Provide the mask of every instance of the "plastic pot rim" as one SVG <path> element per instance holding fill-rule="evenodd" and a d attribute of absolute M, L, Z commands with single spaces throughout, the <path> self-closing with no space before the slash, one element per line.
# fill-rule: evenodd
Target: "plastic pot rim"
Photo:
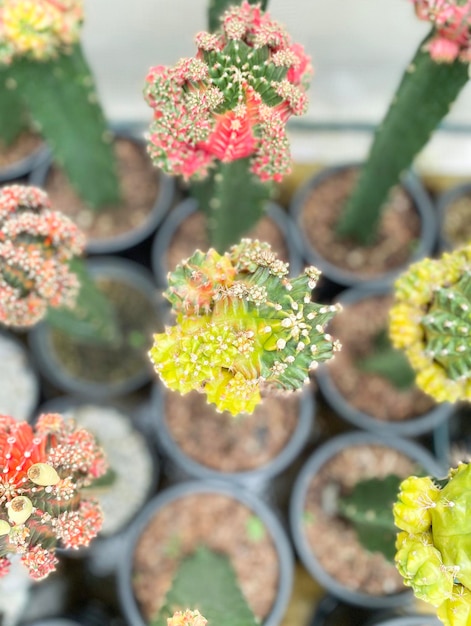
<path fill-rule="evenodd" d="M 356 408 L 348 402 L 333 382 L 329 369 L 329 365 L 325 363 L 320 365 L 315 374 L 320 390 L 329 405 L 343 418 L 350 423 L 365 430 L 381 433 L 390 433 L 394 435 L 411 437 L 430 432 L 436 427 L 451 417 L 455 410 L 455 406 L 450 403 L 444 403 L 438 404 L 425 414 L 407 420 L 397 421 L 383 421 Z M 373 285 L 369 284 L 348 288 L 335 300 L 343 305 L 353 304 L 360 300 L 391 293 L 392 285 Z"/>
<path fill-rule="evenodd" d="M 291 438 L 277 456 L 263 466 L 249 470 L 228 472 L 224 472 L 206 466 L 185 454 L 172 437 L 166 423 L 164 415 L 166 388 L 159 384 L 152 387 L 151 398 L 152 415 L 155 421 L 153 425 L 155 435 L 167 455 L 187 474 L 196 479 L 211 479 L 229 481 L 249 486 L 253 482 L 257 484 L 266 484 L 290 465 L 301 451 L 315 422 L 316 404 L 312 388 L 308 386 L 300 395 L 298 422 Z"/>
<path fill-rule="evenodd" d="M 407 262 L 378 276 L 359 274 L 340 268 L 324 258 L 312 245 L 308 240 L 300 223 L 301 213 L 306 200 L 314 189 L 321 183 L 332 175 L 349 169 L 361 167 L 362 162 L 349 162 L 349 163 L 326 167 L 306 181 L 294 195 L 289 207 L 289 211 L 297 228 L 304 256 L 309 263 L 317 267 L 325 277 L 338 284 L 346 287 L 364 284 L 379 286 L 385 284 L 391 284 L 398 275 L 410 264 L 420 259 L 433 251 L 437 238 L 438 228 L 436 214 L 433 204 L 426 191 L 417 176 L 411 171 L 405 172 L 401 178 L 401 184 L 411 197 L 420 218 L 421 227 L 417 245 Z"/>
<path fill-rule="evenodd" d="M 454 245 L 446 236 L 444 227 L 445 223 L 446 215 L 449 205 L 461 198 L 467 196 L 471 199 L 471 182 L 466 182 L 464 183 L 456 184 L 440 194 L 436 202 L 437 206 L 437 211 L 439 226 L 439 244 L 440 252 L 450 251 L 465 244 Z"/>
<path fill-rule="evenodd" d="M 0 183 L 3 185 L 13 182 L 25 177 L 30 177 L 35 168 L 39 167 L 49 156 L 49 149 L 45 143 L 42 143 L 32 152 L 28 155 L 0 169 Z"/>
<path fill-rule="evenodd" d="M 136 390 L 148 383 L 152 378 L 152 369 L 150 362 L 134 375 L 117 383 L 98 383 L 77 378 L 66 372 L 61 363 L 55 356 L 50 335 L 52 328 L 45 322 L 40 322 L 29 331 L 28 342 L 38 369 L 48 381 L 66 393 L 85 396 L 96 401 L 121 396 Z M 158 297 L 158 292 L 151 273 L 147 268 L 134 261 L 115 256 L 104 256 L 87 260 L 87 266 L 93 276 L 103 274 L 113 277 L 124 277 L 124 282 L 139 290 L 148 297 L 158 316 L 162 314 L 162 305 Z"/>
<path fill-rule="evenodd" d="M 426 450 L 414 442 L 388 435 L 387 439 L 376 434 L 365 432 L 349 432 L 334 437 L 315 450 L 307 460 L 301 469 L 294 483 L 289 508 L 289 519 L 292 537 L 298 555 L 311 576 L 333 595 L 348 603 L 367 608 L 391 608 L 401 606 L 412 596 L 412 591 L 406 588 L 402 592 L 381 596 L 372 595 L 350 589 L 340 583 L 324 570 L 311 549 L 302 528 L 305 499 L 311 480 L 327 461 L 347 447 L 363 445 L 382 445 L 400 451 L 422 465 L 427 472 L 435 476 L 446 476 L 446 469 Z"/>
<path fill-rule="evenodd" d="M 278 584 L 278 589 L 272 609 L 263 622 L 263 626 L 277 626 L 281 621 L 290 598 L 293 581 L 294 560 L 290 544 L 281 523 L 273 510 L 256 495 L 232 483 L 214 480 L 192 480 L 169 487 L 159 493 L 152 499 L 135 519 L 132 525 L 118 565 L 117 578 L 117 589 L 121 606 L 125 617 L 130 626 L 147 626 L 138 607 L 132 588 L 132 576 L 133 558 L 135 547 L 140 536 L 158 510 L 164 506 L 186 495 L 214 493 L 225 495 L 232 497 L 253 511 L 262 521 L 271 535 L 278 557 L 280 574 Z"/>

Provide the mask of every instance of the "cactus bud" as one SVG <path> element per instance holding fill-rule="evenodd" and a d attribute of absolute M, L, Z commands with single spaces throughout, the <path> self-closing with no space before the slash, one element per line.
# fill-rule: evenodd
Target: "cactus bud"
<path fill-rule="evenodd" d="M 439 3 L 434 0 L 413 0 L 417 16 L 423 20 L 429 21 L 433 27 L 432 37 L 426 42 L 424 49 L 428 51 L 432 59 L 438 63 L 451 63 L 457 59 L 469 64 L 471 57 L 471 31 L 469 17 L 471 6 L 470 0 L 444 0 Z"/>
<path fill-rule="evenodd" d="M 29 468 L 27 472 L 28 478 L 34 483 L 41 486 L 50 486 L 55 485 L 61 480 L 57 472 L 52 466 L 45 463 L 36 463 Z"/>
<path fill-rule="evenodd" d="M 452 596 L 444 601 L 443 604 L 438 607 L 437 614 L 438 618 L 443 622 L 445 626 L 466 626 L 471 623 L 471 592 L 460 585 L 454 585 Z"/>
<path fill-rule="evenodd" d="M 198 251 L 169 276 L 169 288 L 165 295 L 171 301 L 177 315 L 177 325 L 154 337 L 155 343 L 149 354 L 158 374 L 169 388 L 185 393 L 193 389 L 204 392 L 220 411 L 226 410 L 235 415 L 241 412 L 252 412 L 261 399 L 260 389 L 296 390 L 303 386 L 311 369 L 320 361 L 328 360 L 339 346 L 325 331 L 325 326 L 339 307 L 311 303 L 311 291 L 318 277 L 318 271 L 308 267 L 303 274 L 293 279 L 287 279 L 288 266 L 277 258 L 267 244 L 245 239 L 222 257 L 212 250 L 205 254 Z"/>
<path fill-rule="evenodd" d="M 18 525 L 23 524 L 28 520 L 31 515 L 33 511 L 33 505 L 30 499 L 24 496 L 17 496 L 10 501 L 8 509 L 8 516 L 10 520 L 14 523 Z"/>
<path fill-rule="evenodd" d="M 430 477 L 418 477 L 412 476 L 401 483 L 398 497 L 400 501 L 395 503 L 393 510 L 395 524 L 400 528 L 410 533 L 420 533 L 425 532 L 431 527 L 431 518 L 430 509 L 435 505 L 435 501 L 439 494 L 439 489 L 434 483 Z"/>
<path fill-rule="evenodd" d="M 390 312 L 390 336 L 394 347 L 403 349 L 417 373 L 416 380 L 417 385 L 439 402 L 450 401 L 471 400 L 471 245 L 443 255 L 439 260 L 424 259 L 412 265 L 395 283 L 395 302 Z"/>
<path fill-rule="evenodd" d="M 11 528 L 10 524 L 6 521 L 4 520 L 0 520 L 0 536 L 8 535 L 10 532 Z"/>
<path fill-rule="evenodd" d="M 167 626 L 204 626 L 208 623 L 206 619 L 202 616 L 198 610 L 193 611 L 188 609 L 184 611 L 178 611 L 174 613 L 173 617 L 167 619 Z"/>

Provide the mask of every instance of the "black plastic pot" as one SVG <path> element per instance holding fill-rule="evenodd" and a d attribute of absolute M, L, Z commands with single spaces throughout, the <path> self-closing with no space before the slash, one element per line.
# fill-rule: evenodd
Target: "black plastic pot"
<path fill-rule="evenodd" d="M 380 616 L 367 621 L 363 626 L 443 626 L 443 622 L 433 615 L 427 614 L 419 615 L 421 614 L 411 614 L 407 615 L 400 615 L 381 618 Z"/>
<path fill-rule="evenodd" d="M 156 168 L 155 175 L 159 182 L 159 191 L 147 220 L 131 230 L 111 238 L 98 238 L 88 237 L 85 250 L 90 254 L 111 254 L 125 251 L 139 244 L 152 235 L 163 219 L 170 208 L 175 194 L 175 180 Z M 49 150 L 47 155 L 34 167 L 29 178 L 29 184 L 45 188 L 48 175 L 54 163 L 52 151 Z M 122 126 L 116 126 L 115 131 L 116 137 L 127 139 L 143 146 L 145 142 L 140 134 L 131 130 L 127 130 Z"/>
<path fill-rule="evenodd" d="M 152 248 L 152 269 L 158 285 L 164 289 L 167 285 L 167 275 L 169 270 L 166 257 L 168 247 L 177 229 L 183 221 L 198 210 L 198 205 L 196 200 L 192 198 L 187 198 L 173 208 L 164 221 L 155 236 Z M 302 266 L 299 247 L 294 230 L 294 225 L 289 215 L 279 206 L 274 203 L 270 202 L 265 213 L 274 221 L 286 238 L 286 243 L 289 255 L 290 274 L 294 276 L 300 273 Z"/>
<path fill-rule="evenodd" d="M 376 277 L 361 275 L 338 267 L 326 259 L 315 249 L 307 238 L 301 224 L 301 213 L 306 200 L 317 187 L 328 178 L 344 171 L 362 165 L 358 163 L 350 163 L 342 165 L 324 169 L 305 183 L 294 196 L 290 205 L 290 211 L 298 232 L 298 239 L 302 247 L 303 255 L 307 262 L 319 268 L 324 276 L 338 286 L 350 287 L 362 284 L 377 285 L 389 284 L 411 263 L 433 252 L 437 238 L 437 221 L 435 209 L 427 193 L 418 178 L 411 172 L 406 173 L 401 179 L 401 183 L 413 200 L 421 219 L 421 230 L 419 240 L 406 264 Z"/>
<path fill-rule="evenodd" d="M 175 485 L 159 493 L 147 506 L 133 523 L 128 543 L 122 547 L 122 551 L 117 578 L 118 594 L 124 616 L 128 626 L 147 626 L 141 614 L 132 590 L 133 564 L 133 556 L 136 544 L 141 534 L 155 514 L 163 507 L 177 499 L 193 494 L 217 493 L 231 497 L 248 507 L 258 516 L 271 536 L 278 556 L 280 572 L 278 584 L 278 591 L 274 604 L 270 613 L 264 621 L 262 626 L 277 626 L 281 621 L 290 598 L 293 579 L 293 558 L 291 548 L 286 533 L 274 512 L 261 500 L 253 494 L 234 484 L 207 480 L 209 481 L 192 481 Z"/>
<path fill-rule="evenodd" d="M 56 390 L 97 400 L 102 400 L 127 394 L 141 388 L 151 380 L 153 373 L 150 361 L 145 361 L 139 371 L 123 380 L 112 382 L 97 382 L 76 377 L 65 369 L 54 350 L 52 340 L 52 328 L 46 322 L 41 322 L 30 330 L 28 339 L 32 354 L 38 370 L 50 385 Z M 109 256 L 97 258 L 88 261 L 87 267 L 93 277 L 107 277 L 120 281 L 141 292 L 148 300 L 155 311 L 156 323 L 155 332 L 161 327 L 162 308 L 160 295 L 155 286 L 151 273 L 144 267 L 134 262 L 122 258 Z"/>
<path fill-rule="evenodd" d="M 0 398 L 0 414 L 7 414 L 19 421 L 30 421 L 39 400 L 40 393 L 38 375 L 31 364 L 31 360 L 25 347 L 16 336 L 5 330 L 0 330 L 0 357 L 7 370 L 2 377 L 2 384 L 6 384 L 5 374 L 11 378 L 8 384 L 8 391 L 13 397 L 11 401 L 3 395 Z"/>
<path fill-rule="evenodd" d="M 86 557 L 87 566 L 94 576 L 102 577 L 115 573 L 120 549 L 130 524 L 156 490 L 160 476 L 160 463 L 156 451 L 149 438 L 143 418 L 143 406 L 135 403 L 102 403 L 72 396 L 62 396 L 47 402 L 41 406 L 38 415 L 42 413 L 59 413 L 74 419 L 78 425 L 84 427 L 95 435 L 98 442 L 102 445 L 111 468 L 117 476 L 119 481 L 110 486 L 108 501 L 113 500 L 122 508 L 122 522 L 116 529 L 106 531 L 105 525 L 102 532 L 94 539 L 87 548 L 76 550 L 60 550 L 69 557 Z M 142 479 L 132 475 L 136 463 L 141 463 L 141 472 L 145 474 L 148 481 L 145 492 L 140 494 L 139 501 L 136 501 L 136 487 L 140 488 Z M 80 420 L 77 411 L 85 407 L 96 411 L 95 420 L 88 419 L 86 423 Z M 109 411 L 118 413 L 118 432 L 111 430 L 110 421 L 103 423 Z M 101 501 L 105 522 L 113 512 L 107 510 L 106 502 Z M 131 435 L 138 438 L 139 451 L 136 448 L 136 439 L 133 443 Z M 134 501 L 132 504 L 126 490 L 133 494 Z"/>
<path fill-rule="evenodd" d="M 0 169 L 0 185 L 16 182 L 31 175 L 35 168 L 40 167 L 43 162 L 49 158 L 49 150 L 46 144 L 42 144 L 29 155 Z"/>
<path fill-rule="evenodd" d="M 451 241 L 447 235 L 445 229 L 445 223 L 450 206 L 461 199 L 467 198 L 470 208 L 470 214 L 471 212 L 471 182 L 453 186 L 438 197 L 437 203 L 439 226 L 439 247 L 440 251 L 449 251 L 459 246 L 469 243 L 468 241 L 463 241 L 459 244 Z"/>
<path fill-rule="evenodd" d="M 321 392 L 326 401 L 344 420 L 357 427 L 369 431 L 400 436 L 414 437 L 430 432 L 440 424 L 448 420 L 455 410 L 454 404 L 446 403 L 438 404 L 428 412 L 424 414 L 411 419 L 394 422 L 380 420 L 362 411 L 351 405 L 335 386 L 330 373 L 328 364 L 321 364 L 315 374 Z M 362 285 L 345 291 L 336 299 L 344 308 L 363 299 L 391 293 L 391 285 Z"/>
<path fill-rule="evenodd" d="M 221 472 L 204 465 L 185 454 L 175 441 L 168 428 L 164 412 L 164 403 L 166 390 L 161 384 L 153 386 L 151 400 L 151 409 L 149 413 L 149 423 L 152 428 L 159 448 L 165 461 L 164 470 L 167 477 L 171 482 L 179 482 L 190 479 L 213 479 L 226 481 L 240 485 L 266 499 L 273 500 L 281 489 L 276 478 L 299 457 L 313 429 L 315 418 L 315 401 L 311 387 L 305 390 L 300 397 L 298 424 L 290 440 L 277 456 L 264 466 L 252 470 L 236 472 Z M 227 419 L 224 415 L 220 419 Z"/>
<path fill-rule="evenodd" d="M 421 466 L 427 473 L 441 478 L 446 474 L 446 470 L 423 448 L 417 444 L 408 440 L 403 440 L 390 436 L 383 438 L 371 433 L 359 432 L 350 432 L 333 438 L 315 450 L 303 466 L 296 480 L 293 490 L 290 505 L 290 522 L 291 534 L 298 554 L 302 562 L 312 577 L 331 594 L 337 597 L 343 602 L 369 609 L 382 609 L 394 607 L 402 607 L 412 600 L 412 592 L 405 588 L 404 592 L 381 596 L 375 596 L 348 588 L 336 580 L 326 572 L 310 548 L 303 529 L 304 504 L 310 483 L 313 477 L 329 460 L 348 447 L 363 445 L 382 445 L 399 451 Z M 342 546 L 338 545 L 338 550 L 342 550 Z M 322 542 L 321 535 L 318 542 Z"/>

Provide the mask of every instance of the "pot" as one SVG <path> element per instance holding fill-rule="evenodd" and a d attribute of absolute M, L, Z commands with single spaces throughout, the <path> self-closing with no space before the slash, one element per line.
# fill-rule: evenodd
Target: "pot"
<path fill-rule="evenodd" d="M 165 507 L 174 503 L 182 498 L 194 496 L 205 496 L 211 494 L 222 496 L 232 499 L 250 509 L 261 521 L 269 533 L 274 544 L 279 566 L 279 573 L 276 598 L 268 615 L 263 621 L 263 626 L 277 626 L 282 619 L 290 597 L 293 577 L 293 562 L 291 548 L 285 532 L 276 515 L 269 507 L 253 494 L 247 491 L 238 485 L 207 480 L 209 481 L 192 481 L 175 485 L 160 492 L 147 506 L 135 520 L 127 544 L 123 546 L 117 578 L 118 592 L 124 616 L 129 626 L 146 626 L 146 622 L 140 610 L 132 589 L 134 555 L 138 540 L 155 515 Z M 256 571 L 253 576 L 258 576 Z M 224 520 L 219 520 L 219 524 Z"/>
<path fill-rule="evenodd" d="M 133 225 L 125 232 L 108 237 L 95 235 L 86 231 L 87 222 L 92 218 L 87 218 L 84 224 L 78 219 L 77 224 L 84 229 L 87 235 L 86 251 L 90 254 L 108 254 L 122 252 L 136 246 L 152 235 L 170 208 L 175 192 L 175 180 L 153 167 L 145 151 L 145 142 L 140 134 L 130 129 L 119 126 L 116 129 L 116 138 L 126 140 L 138 147 L 148 165 L 150 176 L 156 180 L 157 194 L 152 203 L 152 207 L 145 220 L 137 225 Z M 44 188 L 47 192 L 48 181 L 54 165 L 52 152 L 49 150 L 47 157 L 42 159 L 33 170 L 29 178 L 29 184 Z M 129 206 L 125 210 L 131 212 L 133 199 L 129 196 L 136 184 L 141 187 L 145 176 L 142 166 L 133 168 L 141 172 L 139 181 L 135 183 L 131 180 L 123 187 L 124 202 Z M 121 176 L 131 169 L 123 161 Z M 66 215 L 70 214 L 66 207 L 55 206 L 55 210 L 62 210 Z M 114 220 L 115 216 L 112 211 L 108 210 L 109 220 Z M 78 203 L 79 199 L 75 197 L 69 201 Z M 70 215 L 73 220 L 75 212 Z M 118 156 L 118 165 L 120 162 L 120 156 Z"/>
<path fill-rule="evenodd" d="M 125 395 L 142 387 L 150 381 L 153 374 L 151 364 L 147 357 L 147 349 L 151 347 L 151 334 L 158 331 L 161 325 L 161 302 L 150 272 L 142 266 L 134 262 L 117 257 L 100 257 L 87 262 L 87 267 L 92 277 L 111 280 L 113 285 L 121 285 L 130 292 L 126 297 L 120 294 L 121 302 L 126 306 L 125 313 L 118 314 L 120 327 L 124 327 L 127 344 L 121 349 L 113 349 L 103 348 L 90 342 L 86 343 L 69 339 L 67 333 L 55 331 L 47 322 L 42 322 L 31 329 L 28 338 L 33 357 L 41 374 L 52 389 L 45 390 L 50 397 L 58 394 L 56 390 L 97 400 Z M 90 367 L 97 367 L 98 359 L 105 362 L 106 369 L 92 371 L 83 367 L 81 374 L 75 374 L 70 368 L 70 359 L 77 355 L 86 359 Z M 145 330 L 148 336 L 142 338 L 147 345 L 135 350 L 130 342 L 134 332 L 142 335 Z M 136 320 L 136 309 L 138 298 L 145 320 Z M 130 360 L 132 354 L 135 367 L 130 371 Z M 58 339 L 61 343 L 62 357 L 58 352 Z M 69 359 L 69 369 L 64 363 L 64 358 Z M 68 349 L 64 341 L 70 345 Z M 114 375 L 113 381 L 110 373 Z"/>
<path fill-rule="evenodd" d="M 335 457 L 352 447 L 357 448 L 356 455 L 362 450 L 358 447 L 381 446 L 377 453 L 383 448 L 398 452 L 401 456 L 393 455 L 396 459 L 403 458 L 410 459 L 411 464 L 419 464 L 427 474 L 441 477 L 446 474 L 446 470 L 425 449 L 413 442 L 389 436 L 385 438 L 367 432 L 350 432 L 333 438 L 315 450 L 305 463 L 297 477 L 292 493 L 289 512 L 291 533 L 298 554 L 302 562 L 312 577 L 331 594 L 337 597 L 343 602 L 367 609 L 382 609 L 403 606 L 412 600 L 412 592 L 404 587 L 404 591 L 390 593 L 386 595 L 376 595 L 351 587 L 339 581 L 325 569 L 317 555 L 312 550 L 305 531 L 306 515 L 305 505 L 312 480 Z M 393 566 L 388 570 L 382 565 L 383 559 L 378 560 L 374 554 L 371 564 L 375 569 L 374 575 L 368 576 L 365 563 L 354 561 L 353 550 L 357 550 L 358 540 L 349 540 L 347 561 L 342 560 L 336 569 L 345 567 L 349 562 L 349 569 L 361 570 L 363 579 L 385 584 L 386 578 L 381 578 L 387 570 L 392 575 L 395 570 Z M 347 531 L 349 527 L 342 524 L 341 537 L 337 546 L 338 554 L 347 549 Z M 319 536 L 319 546 L 327 550 L 336 536 Z M 337 519 L 334 506 L 331 512 L 324 513 L 330 530 Z M 367 475 L 363 466 L 364 477 L 379 476 L 376 465 Z M 352 481 L 352 468 L 345 468 L 346 480 Z M 333 506 L 330 494 L 328 503 L 326 498 L 322 505 Z M 366 457 L 357 457 L 357 464 L 364 463 Z M 351 583 L 351 576 L 345 570 L 344 575 Z M 373 464 L 375 458 L 371 453 L 369 457 Z M 317 527 L 313 526 L 313 532 L 321 532 Z M 360 552 L 354 552 L 359 559 Z M 358 467 L 354 470 L 359 475 Z M 385 571 L 380 574 L 380 568 Z M 315 518 L 311 523 L 316 524 Z"/>
<path fill-rule="evenodd" d="M 159 448 L 165 461 L 164 465 L 166 477 L 172 482 L 179 482 L 189 479 L 217 479 L 237 484 L 271 501 L 281 497 L 283 489 L 284 472 L 301 454 L 313 430 L 315 419 L 315 403 L 312 388 L 305 389 L 299 396 L 299 403 L 297 423 L 290 439 L 274 458 L 262 465 L 251 469 L 236 471 L 225 471 L 219 470 L 189 456 L 176 441 L 165 417 L 165 398 L 170 392 L 161 385 L 153 385 L 149 421 Z M 214 417 L 229 421 L 229 425 L 233 425 L 237 419 L 243 420 L 245 416 L 237 418 L 224 414 L 217 414 L 212 405 L 206 405 L 209 411 L 208 420 Z M 229 441 L 235 441 L 234 446 L 238 445 L 237 441 L 246 436 L 237 436 L 237 429 L 235 425 L 233 435 L 228 436 Z M 245 448 L 245 454 L 249 455 L 257 439 L 257 432 L 254 432 L 254 442 L 249 442 Z M 233 448 L 225 446 L 221 454 L 227 457 Z M 190 431 L 188 436 L 193 437 Z M 200 444 L 204 447 L 204 441 Z"/>
<path fill-rule="evenodd" d="M 471 183 L 469 182 L 453 186 L 438 197 L 437 202 L 439 226 L 439 245 L 440 251 L 449 251 L 461 246 L 468 244 L 471 239 Z"/>
<path fill-rule="evenodd" d="M 420 232 L 417 243 L 409 257 L 396 267 L 381 273 L 370 274 L 357 272 L 343 268 L 326 259 L 308 238 L 302 219 L 303 208 L 308 198 L 323 184 L 333 177 L 346 175 L 349 170 L 360 167 L 359 163 L 351 163 L 343 165 L 325 169 L 307 181 L 296 193 L 293 198 L 289 209 L 298 230 L 298 236 L 302 246 L 303 255 L 307 262 L 319 268 L 324 276 L 337 286 L 353 286 L 367 283 L 374 286 L 388 284 L 411 263 L 431 253 L 434 249 L 437 237 L 437 223 L 435 209 L 419 179 L 411 172 L 406 173 L 402 178 L 401 183 L 403 188 L 412 199 L 420 219 Z M 354 248 L 354 253 L 362 247 Z M 326 212 L 330 208 L 326 206 Z"/>
<path fill-rule="evenodd" d="M 164 289 L 167 285 L 167 274 L 170 269 L 167 259 L 167 254 L 170 243 L 179 227 L 185 220 L 198 211 L 198 205 L 196 200 L 188 197 L 171 210 L 156 234 L 153 242 L 151 254 L 152 258 L 152 269 L 158 285 Z M 296 238 L 293 234 L 294 225 L 291 219 L 283 209 L 271 201 L 267 206 L 266 214 L 275 224 L 284 236 L 288 254 L 286 261 L 290 261 L 290 275 L 298 275 L 303 267 Z M 191 255 L 198 246 L 193 249 L 189 249 L 187 256 Z M 209 244 L 199 246 L 207 249 Z"/>
<path fill-rule="evenodd" d="M 342 419 L 359 428 L 370 431 L 401 436 L 413 437 L 430 432 L 440 424 L 446 422 L 456 409 L 449 403 L 435 404 L 430 401 L 430 409 L 425 410 L 422 414 L 395 421 L 386 421 L 354 406 L 345 397 L 334 382 L 331 367 L 337 364 L 321 364 L 315 374 L 321 392 L 326 401 L 339 415 Z M 345 310 L 339 314 L 337 321 L 341 331 L 340 315 L 344 317 L 344 322 L 348 321 L 348 307 L 375 297 L 382 297 L 391 293 L 391 286 L 381 286 L 364 285 L 344 291 L 337 300 Z M 429 405 L 426 395 L 420 394 L 418 398 L 411 397 L 408 406 L 415 406 L 419 400 L 424 406 Z M 393 402 L 394 397 L 393 392 L 394 388 L 392 384 L 388 384 L 384 391 L 391 393 L 389 403 L 394 411 L 397 407 L 397 402 Z M 366 387 L 360 380 L 354 387 L 360 390 Z M 367 321 L 368 329 L 373 329 L 371 316 Z M 330 331 L 335 335 L 335 329 L 331 326 Z M 398 390 L 398 401 L 402 396 Z"/>

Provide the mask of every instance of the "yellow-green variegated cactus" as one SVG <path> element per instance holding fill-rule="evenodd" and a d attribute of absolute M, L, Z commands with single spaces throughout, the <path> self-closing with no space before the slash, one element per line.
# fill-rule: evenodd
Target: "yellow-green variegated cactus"
<path fill-rule="evenodd" d="M 154 336 L 155 342 L 150 357 L 162 381 L 171 389 L 184 393 L 195 390 L 205 393 L 209 402 L 214 403 L 219 411 L 228 411 L 232 414 L 251 413 L 260 401 L 262 389 L 297 390 L 308 380 L 309 370 L 317 366 L 317 362 L 329 359 L 339 346 L 325 331 L 325 326 L 339 307 L 315 304 L 311 300 L 311 291 L 315 286 L 320 273 L 314 267 L 306 268 L 304 274 L 293 279 L 288 278 L 288 265 L 277 258 L 268 244 L 246 239 L 222 256 L 212 249 L 205 253 L 198 251 L 169 275 L 169 287 L 165 294 L 177 315 L 177 324 Z"/>
<path fill-rule="evenodd" d="M 425 259 L 412 265 L 395 283 L 395 302 L 390 312 L 390 335 L 393 346 L 404 350 L 417 374 L 416 383 L 420 388 L 439 402 L 471 401 L 471 245 L 445 254 L 439 260 Z"/>
<path fill-rule="evenodd" d="M 406 584 L 411 587 L 418 598 L 430 603 L 437 608 L 437 615 L 446 626 L 470 626 L 471 617 L 471 465 L 463 463 L 450 472 L 445 485 L 439 486 L 429 477 L 411 477 L 402 482 L 398 498 L 393 510 L 395 523 L 401 531 L 397 537 L 396 565 Z"/>

